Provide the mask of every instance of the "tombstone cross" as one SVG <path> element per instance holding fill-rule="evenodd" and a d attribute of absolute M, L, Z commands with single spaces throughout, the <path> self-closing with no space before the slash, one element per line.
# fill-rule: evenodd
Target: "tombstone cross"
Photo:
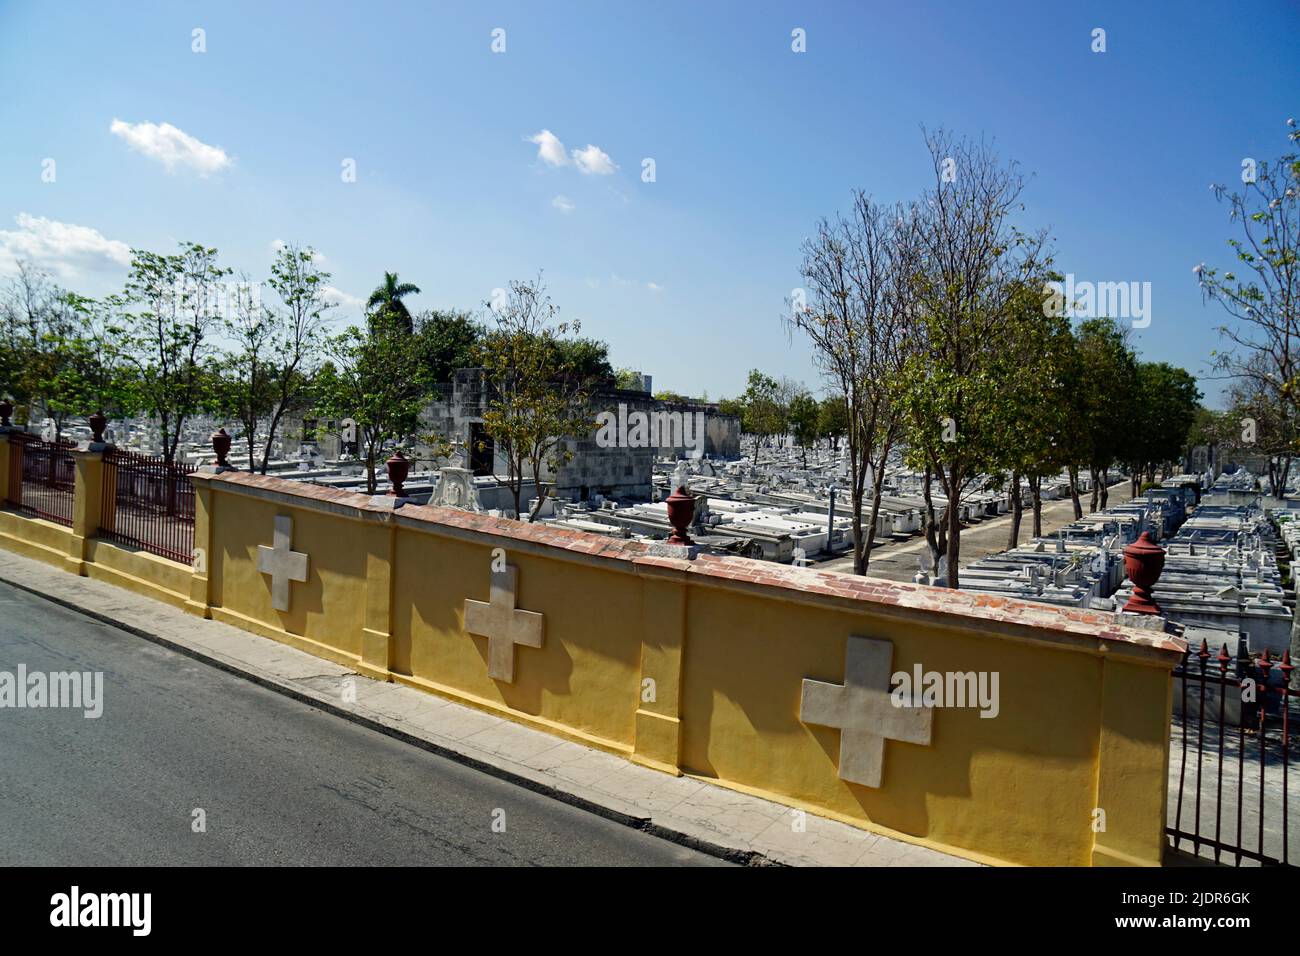
<path fill-rule="evenodd" d="M 839 779 L 869 787 L 880 787 L 885 739 L 928 745 L 931 738 L 932 709 L 897 706 L 891 698 L 890 683 L 893 647 L 891 641 L 855 636 L 848 637 L 845 659 L 845 677 L 843 685 L 807 679 L 802 684 L 800 719 L 803 723 L 838 728 L 841 732 L 838 771 Z"/>
<path fill-rule="evenodd" d="M 307 580 L 308 554 L 291 551 L 290 547 L 292 532 L 292 517 L 278 514 L 274 519 L 273 546 L 258 545 L 258 571 L 272 576 L 272 607 L 280 611 L 288 611 L 290 604 L 290 581 L 303 582 Z"/>
<path fill-rule="evenodd" d="M 542 613 L 516 609 L 518 568 L 508 564 L 503 571 L 492 571 L 490 587 L 490 598 L 488 603 L 466 599 L 464 603 L 464 626 L 467 633 L 487 636 L 489 649 L 488 672 L 490 677 L 505 683 L 514 683 L 514 645 L 538 648 L 542 647 L 544 632 L 544 617 Z"/>

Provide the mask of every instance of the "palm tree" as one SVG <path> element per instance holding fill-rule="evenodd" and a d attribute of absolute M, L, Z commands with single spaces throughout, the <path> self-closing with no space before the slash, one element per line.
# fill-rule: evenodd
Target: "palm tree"
<path fill-rule="evenodd" d="M 413 330 L 413 319 L 401 299 L 407 295 L 420 293 L 420 288 L 409 282 L 400 282 L 396 273 L 385 272 L 383 283 L 373 291 L 366 304 L 367 311 L 373 312 L 386 312 L 403 325 L 409 333 Z"/>

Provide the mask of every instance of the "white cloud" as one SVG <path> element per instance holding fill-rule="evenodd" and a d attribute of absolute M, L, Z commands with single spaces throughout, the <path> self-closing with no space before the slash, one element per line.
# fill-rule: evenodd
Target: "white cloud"
<path fill-rule="evenodd" d="M 527 139 L 538 146 L 538 159 L 550 166 L 558 167 L 567 165 L 569 161 L 564 145 L 556 136 L 547 129 L 543 129 Z"/>
<path fill-rule="evenodd" d="M 128 268 L 130 261 L 130 247 L 124 242 L 108 239 L 92 227 L 61 222 L 20 212 L 15 218 L 18 230 L 0 230 L 0 272 L 13 272 L 19 260 L 28 260 L 64 281 L 79 277 L 83 271 L 99 271 Z"/>
<path fill-rule="evenodd" d="M 563 142 L 548 129 L 543 129 L 525 140 L 538 146 L 537 158 L 550 167 L 574 166 L 582 173 L 588 175 L 610 175 L 619 169 L 608 154 L 593 144 L 588 144 L 584 149 L 577 149 L 567 152 Z"/>
<path fill-rule="evenodd" d="M 616 273 L 612 273 L 610 277 L 611 284 L 617 287 L 627 287 L 642 286 L 649 291 L 656 293 L 663 292 L 663 287 L 657 283 L 652 281 L 643 282 L 639 280 L 626 278 L 621 276 Z"/>
<path fill-rule="evenodd" d="M 327 301 L 348 308 L 361 309 L 364 305 L 364 299 L 351 295 L 331 285 L 324 288 L 322 292 L 323 298 Z"/>
<path fill-rule="evenodd" d="M 557 195 L 551 201 L 552 206 L 565 214 L 571 213 L 576 208 L 573 202 L 563 195 Z"/>
<path fill-rule="evenodd" d="M 614 173 L 618 168 L 609 155 L 595 145 L 589 144 L 583 149 L 572 151 L 572 160 L 582 174 L 595 175 L 608 175 Z"/>
<path fill-rule="evenodd" d="M 110 132 L 126 141 L 131 148 L 162 163 L 169 173 L 174 173 L 177 167 L 189 167 L 203 177 L 227 168 L 232 164 L 232 160 L 222 148 L 206 144 L 168 123 L 157 124 L 146 122 L 131 124 L 115 118 L 110 125 Z"/>

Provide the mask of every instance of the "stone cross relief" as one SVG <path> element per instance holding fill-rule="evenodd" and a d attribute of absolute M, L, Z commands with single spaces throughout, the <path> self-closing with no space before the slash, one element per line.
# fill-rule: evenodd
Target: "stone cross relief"
<path fill-rule="evenodd" d="M 518 568 L 508 564 L 503 571 L 492 571 L 490 587 L 490 598 L 488 603 L 466 599 L 464 603 L 464 627 L 468 633 L 488 637 L 488 673 L 493 679 L 506 683 L 514 683 L 515 645 L 536 648 L 542 647 L 544 634 L 544 615 L 538 612 L 516 609 Z"/>
<path fill-rule="evenodd" d="M 893 649 L 891 641 L 855 636 L 848 637 L 845 660 L 845 679 L 842 685 L 808 679 L 803 680 L 799 717 L 802 723 L 837 728 L 841 732 L 838 768 L 839 779 L 877 789 L 881 782 L 885 741 L 892 740 L 928 745 L 931 739 L 932 709 L 920 707 L 899 707 L 891 700 L 890 687 Z"/>
<path fill-rule="evenodd" d="M 278 514 L 274 519 L 273 546 L 258 545 L 257 567 L 259 572 L 271 575 L 272 607 L 279 611 L 288 611 L 290 606 L 290 581 L 303 582 L 307 580 L 308 554 L 292 551 L 290 547 L 292 535 L 292 517 Z"/>

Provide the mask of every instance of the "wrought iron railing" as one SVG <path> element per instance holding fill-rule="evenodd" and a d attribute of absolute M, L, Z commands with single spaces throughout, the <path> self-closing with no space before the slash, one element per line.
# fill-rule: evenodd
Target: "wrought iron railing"
<path fill-rule="evenodd" d="M 115 449 L 105 452 L 103 486 L 99 532 L 100 536 L 125 544 L 132 545 L 154 554 L 187 564 L 191 562 L 194 543 L 194 489 L 188 477 L 194 466 L 169 463 L 164 459 Z"/>
<path fill-rule="evenodd" d="M 1180 666 L 1173 671 L 1175 702 L 1179 706 L 1171 757 L 1178 778 L 1170 780 L 1172 825 L 1166 827 L 1173 848 L 1239 867 L 1244 860 L 1260 864 L 1293 864 L 1289 854 L 1289 803 L 1296 784 L 1291 781 L 1292 709 L 1300 694 L 1288 687 L 1294 668 L 1287 653 L 1279 662 L 1266 653 L 1261 657 L 1231 656 L 1225 647 L 1213 656 L 1204 640 L 1199 648 L 1190 647 Z"/>
<path fill-rule="evenodd" d="M 69 452 L 77 447 L 72 442 L 46 442 L 37 436 L 22 432 L 12 432 L 10 436 L 10 472 L 8 486 L 8 504 L 24 514 L 69 526 L 73 524 L 75 476 L 75 463 Z"/>

